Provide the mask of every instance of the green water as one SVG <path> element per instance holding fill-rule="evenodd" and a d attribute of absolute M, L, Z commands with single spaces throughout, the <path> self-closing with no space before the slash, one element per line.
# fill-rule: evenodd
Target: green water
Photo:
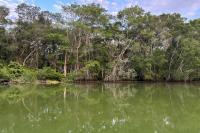
<path fill-rule="evenodd" d="M 164 84 L 136 83 L 134 84 L 89 84 L 49 86 L 39 86 L 29 85 L 23 86 L 17 85 L 0 87 L 0 133 L 200 133 L 200 84 Z"/>

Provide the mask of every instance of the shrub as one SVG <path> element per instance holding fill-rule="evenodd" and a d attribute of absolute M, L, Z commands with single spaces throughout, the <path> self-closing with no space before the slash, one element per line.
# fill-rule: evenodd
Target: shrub
<path fill-rule="evenodd" d="M 0 62 L 0 68 L 1 70 L 4 66 L 3 63 Z"/>
<path fill-rule="evenodd" d="M 37 75 L 37 72 L 33 70 L 26 68 L 27 69 L 23 69 L 23 73 L 22 74 L 20 78 L 19 76 L 19 80 L 23 82 L 33 82 L 37 80 L 36 73 Z"/>
<path fill-rule="evenodd" d="M 0 67 L 0 79 L 6 80 L 10 80 L 10 75 L 8 69 L 6 67 L 2 67 L 1 69 Z"/>
<path fill-rule="evenodd" d="M 23 75 L 24 70 L 23 66 L 15 62 L 11 62 L 8 66 L 8 70 L 11 77 L 13 78 L 17 78 Z"/>
<path fill-rule="evenodd" d="M 95 60 L 94 61 L 90 61 L 86 62 L 85 67 L 86 68 L 82 68 L 87 71 L 88 71 L 94 76 L 98 76 L 99 72 L 101 71 L 101 67 L 99 62 Z"/>
<path fill-rule="evenodd" d="M 80 71 L 75 72 L 77 71 L 72 72 L 67 74 L 67 76 L 65 80 L 68 81 L 74 81 L 78 78 L 84 75 L 84 74 L 83 70 L 78 70 Z"/>
<path fill-rule="evenodd" d="M 37 74 L 37 79 L 40 80 L 56 80 L 61 81 L 63 77 L 64 76 L 56 71 L 56 70 L 49 67 L 44 67 L 44 68 L 39 70 Z"/>

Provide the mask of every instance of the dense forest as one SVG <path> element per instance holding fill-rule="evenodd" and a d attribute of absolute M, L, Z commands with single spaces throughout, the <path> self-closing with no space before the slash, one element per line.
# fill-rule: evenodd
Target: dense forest
<path fill-rule="evenodd" d="M 43 11 L 38 7 L 23 3 L 18 5 L 15 11 L 18 16 L 15 20 L 9 20 L 7 16 L 9 15 L 9 8 L 2 6 L 0 8 L 0 80 L 7 80 L 30 81 L 36 80 L 53 80 L 66 81 L 71 80 L 96 81 L 131 81 L 135 80 L 146 81 L 191 81 L 200 79 L 200 19 L 192 20 L 188 20 L 177 13 L 169 14 L 154 15 L 137 6 L 133 6 L 119 11 L 117 15 L 113 15 L 97 4 L 78 5 L 78 4 L 62 5 L 62 13 L 54 13 L 47 11 Z"/>

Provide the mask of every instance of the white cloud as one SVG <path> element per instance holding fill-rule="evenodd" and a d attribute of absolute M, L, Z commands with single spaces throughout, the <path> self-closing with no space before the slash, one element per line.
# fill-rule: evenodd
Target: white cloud
<path fill-rule="evenodd" d="M 141 7 L 146 11 L 149 11 L 155 14 L 170 13 L 172 13 L 176 12 L 181 14 L 185 17 L 191 18 L 200 17 L 200 0 L 123 0 L 123 2 L 118 0 L 112 0 L 112 2 L 116 3 L 116 6 L 110 6 L 111 4 L 109 6 L 109 8 L 108 8 L 110 12 L 115 12 L 122 9 L 126 7 L 130 7 L 136 5 L 137 5 Z"/>
<path fill-rule="evenodd" d="M 53 6 L 56 12 L 61 12 L 62 10 L 62 5 L 63 5 L 65 4 L 61 1 L 57 1 Z"/>
<path fill-rule="evenodd" d="M 95 3 L 99 4 L 111 13 L 116 15 L 116 13 L 124 8 L 133 6 L 137 5 L 141 7 L 146 11 L 149 11 L 153 13 L 154 14 L 171 13 L 178 12 L 176 13 L 181 13 L 184 17 L 188 17 L 191 18 L 198 15 L 200 16 L 200 14 L 198 14 L 198 10 L 200 10 L 200 0 L 119 0 L 121 1 L 117 0 L 74 0 L 76 3 L 81 4 Z M 60 10 L 61 8 L 61 6 L 60 5 L 64 3 L 58 2 L 53 7 Z"/>
<path fill-rule="evenodd" d="M 152 11 L 153 13 L 160 14 L 165 12 L 170 13 L 177 12 L 182 14 L 183 16 L 188 17 L 197 15 L 198 11 L 200 8 L 200 0 L 147 0 L 149 1 L 145 0 L 140 2 L 140 5 L 146 10 Z"/>
<path fill-rule="evenodd" d="M 200 0 L 72 0 L 75 2 L 79 4 L 82 4 L 95 3 L 99 4 L 107 10 L 112 14 L 116 14 L 119 10 L 123 9 L 123 8 L 132 6 L 137 5 L 141 6 L 144 10 L 149 11 L 155 14 L 168 13 L 172 13 L 176 12 L 180 13 L 185 17 L 191 18 L 200 17 Z M 10 10 L 10 14 L 9 18 L 11 18 L 13 19 L 17 17 L 17 14 L 15 13 L 15 9 L 17 5 L 24 2 L 28 2 L 30 4 L 35 5 L 35 0 L 0 0 L 0 5 L 2 5 L 7 6 Z M 62 3 L 67 0 L 57 0 L 57 1 L 53 6 L 54 11 L 59 12 L 62 10 L 61 5 L 66 4 L 68 3 Z"/>
<path fill-rule="evenodd" d="M 111 5 L 113 6 L 117 6 L 117 3 L 116 2 L 112 2 Z"/>
<path fill-rule="evenodd" d="M 21 3 L 26 2 L 28 1 L 24 0 L 0 0 L 0 6 L 4 6 L 10 9 L 10 13 L 8 17 L 8 18 L 13 20 L 17 18 L 17 13 L 16 15 L 15 10 L 17 6 L 18 5 Z"/>
<path fill-rule="evenodd" d="M 136 5 L 140 4 L 139 3 L 139 1 L 137 0 L 128 0 L 126 5 L 124 6 L 126 7 L 130 7 Z"/>
<path fill-rule="evenodd" d="M 114 11 L 110 13 L 114 16 L 115 16 L 119 13 L 116 11 Z"/>
<path fill-rule="evenodd" d="M 115 2 L 111 2 L 108 0 L 75 0 L 76 3 L 81 4 L 79 3 L 83 4 L 94 3 L 99 4 L 106 9 L 110 8 L 108 7 L 113 7 L 110 5 L 114 3 Z"/>

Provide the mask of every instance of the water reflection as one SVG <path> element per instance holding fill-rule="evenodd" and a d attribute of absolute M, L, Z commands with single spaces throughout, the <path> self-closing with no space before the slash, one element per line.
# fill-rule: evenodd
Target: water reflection
<path fill-rule="evenodd" d="M 199 113 L 200 109 L 199 100 L 200 89 L 199 85 L 189 84 L 145 84 L 139 83 L 137 84 L 78 84 L 74 85 L 74 84 L 62 86 L 19 86 L 19 85 L 8 87 L 0 87 L 0 133 L 47 133 L 54 133 L 101 132 L 109 132 L 107 133 L 120 132 L 126 133 L 133 132 L 144 132 L 160 133 L 175 132 L 173 133 L 182 132 L 197 132 L 200 130 L 200 126 L 198 123 L 200 119 Z"/>

